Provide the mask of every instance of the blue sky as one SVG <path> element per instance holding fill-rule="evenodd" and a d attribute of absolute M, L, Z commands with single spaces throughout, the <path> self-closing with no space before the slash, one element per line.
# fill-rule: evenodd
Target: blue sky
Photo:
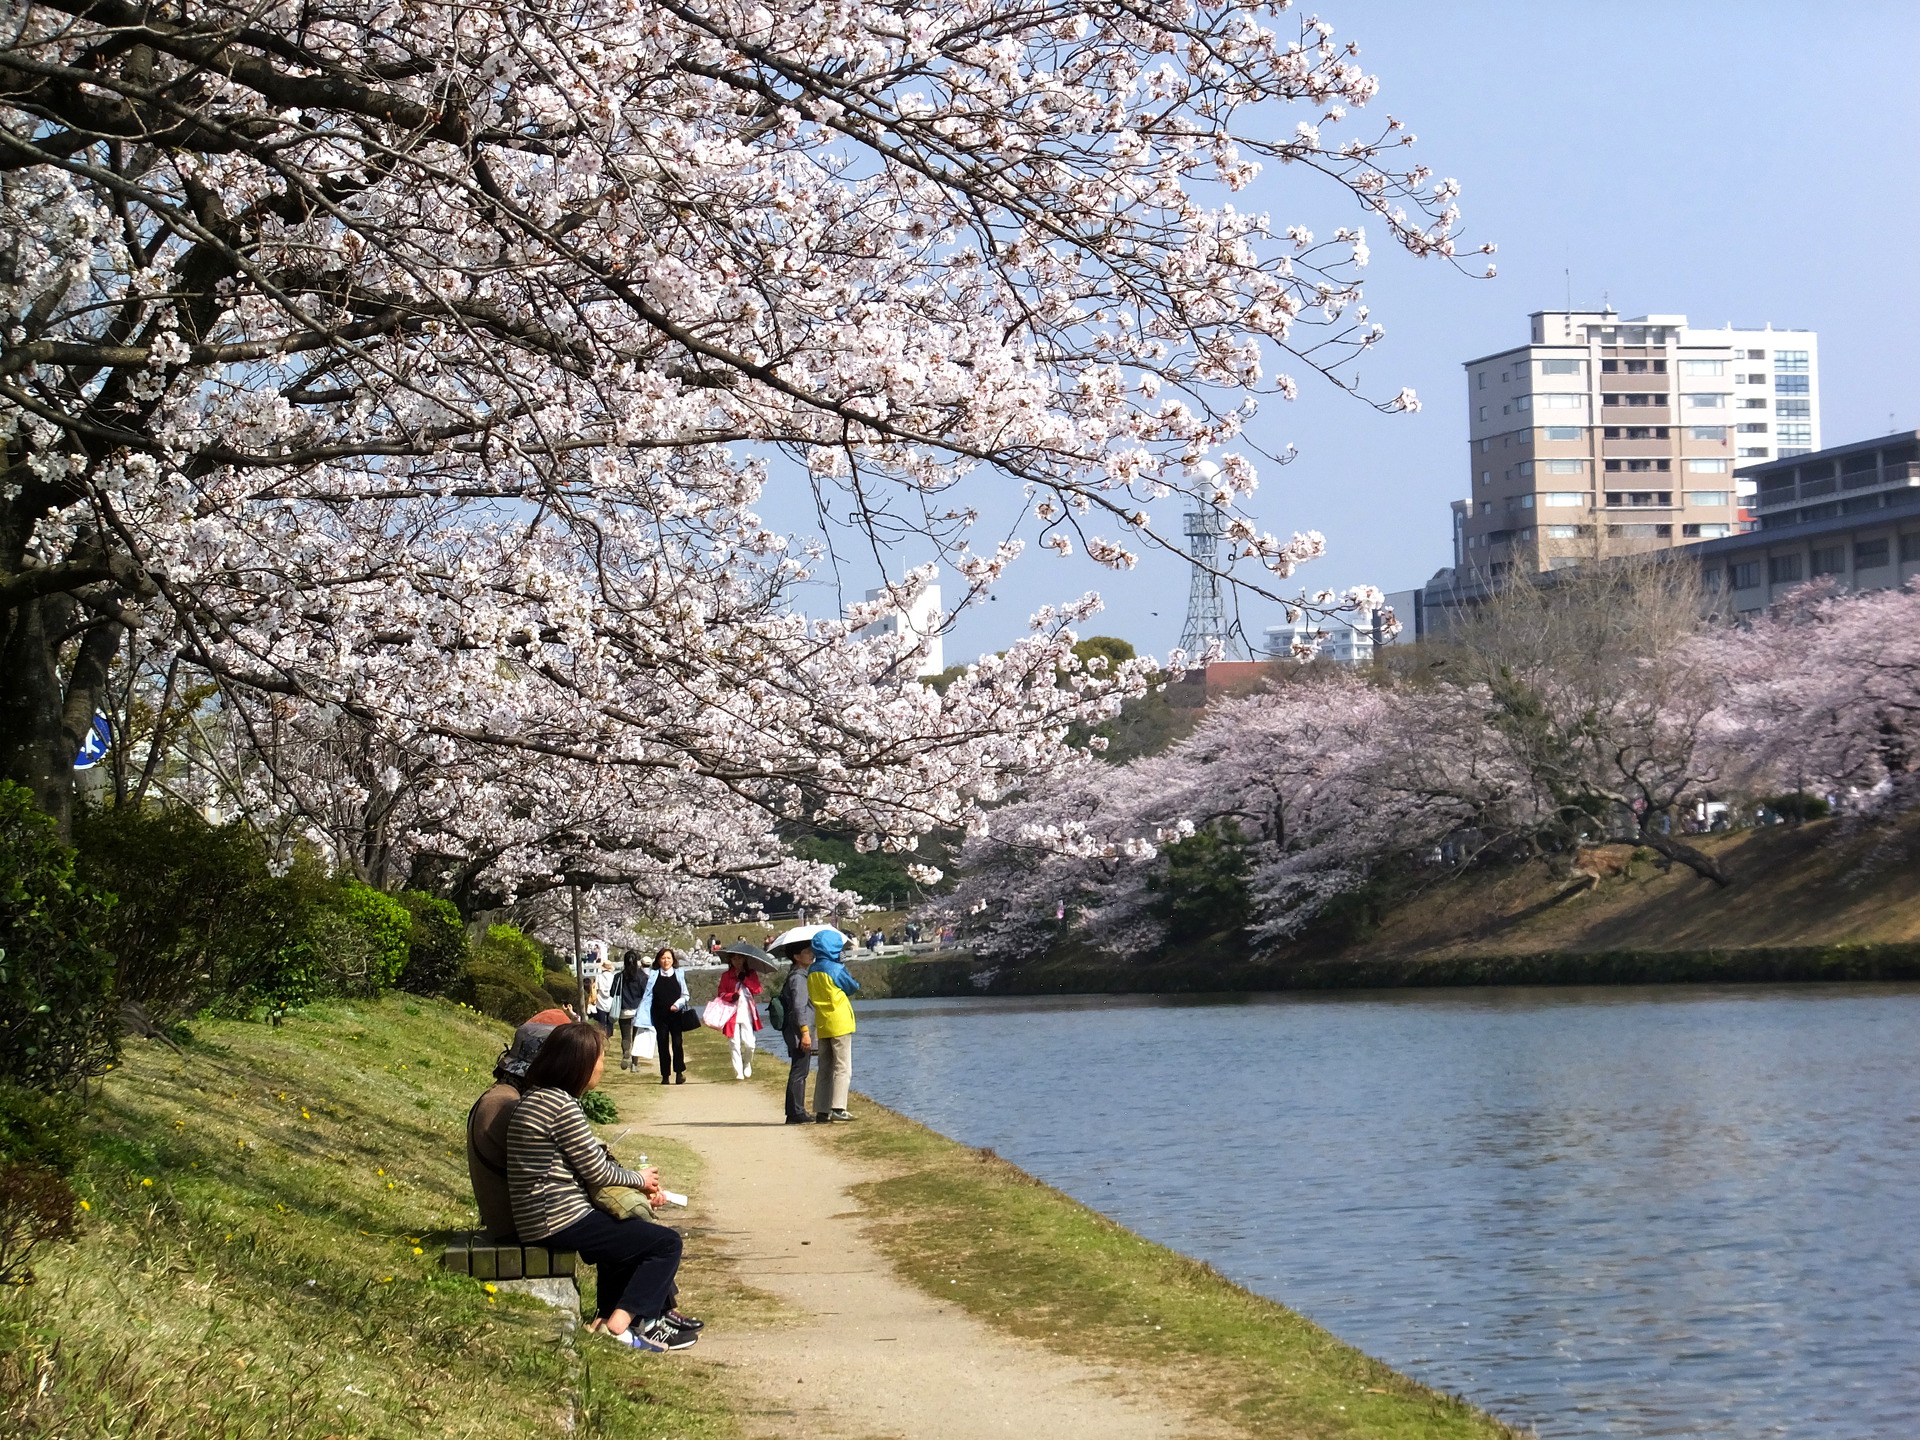
<path fill-rule="evenodd" d="M 1329 2 L 1316 8 L 1381 79 L 1381 96 L 1359 116 L 1376 124 L 1388 112 L 1407 121 L 1429 166 L 1462 182 L 1466 240 L 1495 240 L 1500 277 L 1487 282 L 1404 256 L 1376 236 L 1367 298 L 1388 336 L 1362 371 L 1367 390 L 1389 396 L 1404 383 L 1418 390 L 1424 407 L 1416 416 L 1383 416 L 1304 378 L 1299 401 L 1267 400 L 1253 436 L 1267 450 L 1299 449 L 1297 462 L 1268 468 L 1251 508 L 1266 529 L 1320 529 L 1331 552 L 1296 578 L 1313 589 L 1371 582 L 1388 591 L 1417 585 L 1449 560 L 1448 502 L 1466 491 L 1464 360 L 1525 340 L 1528 312 L 1565 305 L 1595 305 L 1605 297 L 1623 314 L 1684 313 L 1697 324 L 1766 324 L 1820 332 L 1823 436 L 1830 445 L 1920 424 L 1920 85 L 1920 5 L 1911 0 L 1849 0 L 1840 6 L 1700 0 L 1605 4 Z M 962 618 L 947 644 L 949 662 L 1005 645 L 1039 605 L 1096 588 L 1109 606 L 1089 630 L 1120 635 L 1157 654 L 1177 642 L 1188 588 L 1184 564 L 1151 557 L 1125 577 L 1029 549 L 989 604 Z M 1253 202 L 1326 233 L 1352 216 L 1278 169 L 1263 178 Z M 1280 619 L 1277 605 L 1252 600 L 1242 614 L 1249 633 Z M 778 501 L 765 506 L 769 519 L 808 529 L 805 517 Z M 844 573 L 850 593 L 872 578 L 852 565 Z M 824 589 L 806 602 L 817 613 L 833 608 Z"/>

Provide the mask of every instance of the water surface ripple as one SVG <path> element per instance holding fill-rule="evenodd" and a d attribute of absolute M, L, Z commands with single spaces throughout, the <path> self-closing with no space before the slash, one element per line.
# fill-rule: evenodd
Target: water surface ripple
<path fill-rule="evenodd" d="M 1519 989 L 1193 998 L 1088 998 L 866 1002 L 860 1009 L 857 1086 L 968 1145 L 986 1146 L 1123 1223 L 1307 1314 L 1359 1348 L 1550 1437 L 1920 1437 L 1920 985 Z"/>

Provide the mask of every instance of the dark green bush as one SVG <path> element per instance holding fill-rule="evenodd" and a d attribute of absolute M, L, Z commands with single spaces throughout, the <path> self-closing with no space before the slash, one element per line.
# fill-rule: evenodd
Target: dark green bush
<path fill-rule="evenodd" d="M 544 972 L 543 988 L 551 1003 L 562 1007 L 578 1005 L 579 987 L 576 977 L 566 971 L 549 969 Z"/>
<path fill-rule="evenodd" d="M 86 1147 L 77 1108 L 65 1099 L 29 1090 L 15 1085 L 0 1085 L 0 1163 L 30 1163 L 43 1165 L 61 1175 L 70 1175 L 83 1159 Z"/>
<path fill-rule="evenodd" d="M 1233 821 L 1228 821 L 1163 847 L 1164 866 L 1148 882 L 1157 895 L 1155 910 L 1167 922 L 1169 937 L 1176 940 L 1199 938 L 1246 926 L 1252 913 L 1248 883 L 1250 867 L 1246 841 Z"/>
<path fill-rule="evenodd" d="M 397 898 L 410 914 L 412 925 L 407 960 L 398 980 L 398 987 L 415 994 L 432 995 L 451 994 L 458 986 L 469 959 L 469 947 L 459 913 L 453 903 L 420 891 L 406 891 Z"/>
<path fill-rule="evenodd" d="M 34 805 L 30 791 L 10 782 L 0 782 L 0 1080 L 43 1090 L 64 1090 L 106 1070 L 117 1056 L 119 1038 L 112 955 L 100 943 L 114 900 L 76 875 L 74 853 L 59 843 L 52 821 Z"/>
<path fill-rule="evenodd" d="M 1823 796 L 1805 792 L 1792 792 L 1768 797 L 1760 803 L 1787 821 L 1809 821 L 1827 818 L 1831 813 L 1831 806 Z"/>
<path fill-rule="evenodd" d="M 598 1089 L 586 1091 L 580 1100 L 580 1108 L 588 1120 L 596 1124 L 606 1125 L 616 1122 L 619 1117 L 617 1107 L 610 1097 Z"/>
<path fill-rule="evenodd" d="M 517 970 L 536 986 L 541 983 L 545 970 L 545 957 L 539 945 L 516 926 L 502 923 L 490 926 L 481 940 L 474 945 L 476 963 L 495 969 Z"/>
<path fill-rule="evenodd" d="M 477 958 L 467 967 L 454 997 L 495 1018 L 516 1026 L 553 1003 L 547 994 L 530 982 L 522 970 L 502 967 Z"/>

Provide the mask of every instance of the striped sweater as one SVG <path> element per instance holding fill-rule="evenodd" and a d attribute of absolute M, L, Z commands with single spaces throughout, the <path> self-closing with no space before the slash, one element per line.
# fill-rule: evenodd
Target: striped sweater
<path fill-rule="evenodd" d="M 618 1165 L 594 1135 L 574 1096 L 562 1089 L 547 1087 L 527 1091 L 514 1110 L 507 1137 L 508 1184 L 516 1232 L 523 1243 L 544 1240 L 587 1215 L 593 1209 L 588 1193 L 610 1185 L 641 1186 L 641 1176 Z"/>

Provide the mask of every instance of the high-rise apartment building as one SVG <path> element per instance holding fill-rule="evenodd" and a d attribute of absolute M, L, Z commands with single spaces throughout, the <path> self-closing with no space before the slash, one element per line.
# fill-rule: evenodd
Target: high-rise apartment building
<path fill-rule="evenodd" d="M 1728 536 L 1744 526 L 1739 466 L 1807 453 L 1820 446 L 1816 335 L 1804 330 L 1692 328 L 1684 315 L 1650 315 L 1624 320 L 1610 311 L 1534 312 L 1530 343 L 1467 362 L 1471 497 L 1454 503 L 1455 585 L 1496 584 L 1508 571 L 1556 568 L 1593 555 L 1629 553 Z"/>

